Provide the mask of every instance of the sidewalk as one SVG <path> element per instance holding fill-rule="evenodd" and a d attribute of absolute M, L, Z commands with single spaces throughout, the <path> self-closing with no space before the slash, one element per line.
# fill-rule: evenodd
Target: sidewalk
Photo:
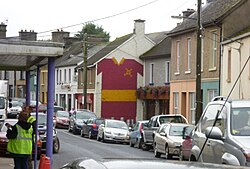
<path fill-rule="evenodd" d="M 2 157 L 0 157 L 0 168 L 3 169 L 13 169 L 14 167 L 14 163 L 12 158 Z"/>

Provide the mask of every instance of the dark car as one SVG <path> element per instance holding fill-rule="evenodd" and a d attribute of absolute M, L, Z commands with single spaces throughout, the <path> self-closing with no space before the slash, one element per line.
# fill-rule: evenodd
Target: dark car
<path fill-rule="evenodd" d="M 45 113 L 40 113 L 42 112 L 38 113 L 38 132 L 42 142 L 42 150 L 43 152 L 46 151 L 46 139 L 47 123 L 47 114 Z M 57 135 L 57 132 L 55 128 L 53 128 L 53 153 L 58 153 L 60 148 L 60 144 L 59 139 Z M 36 113 L 32 112 L 31 115 L 34 117 L 36 117 Z"/>
<path fill-rule="evenodd" d="M 147 125 L 149 121 L 148 120 L 144 120 L 142 121 L 137 121 L 132 130 L 130 134 L 130 146 L 132 147 L 137 146 L 138 148 L 142 148 L 142 131 L 145 126 L 147 126 Z"/>
<path fill-rule="evenodd" d="M 4 119 L 6 120 L 1 120 L 0 123 L 0 156 L 9 156 L 9 152 L 7 152 L 7 146 L 8 140 L 6 136 L 7 132 L 7 127 L 4 125 L 7 123 L 11 124 L 12 126 L 16 124 L 18 120 L 16 119 Z M 40 159 L 41 151 L 42 142 L 41 141 L 39 136 L 38 135 L 37 144 L 37 159 Z M 35 150 L 33 150 L 33 158 L 34 156 Z"/>
<path fill-rule="evenodd" d="M 81 135 L 82 137 L 87 136 L 89 137 L 87 138 L 93 139 L 91 138 L 95 138 L 97 137 L 98 129 L 98 128 L 100 124 L 104 124 L 104 119 L 102 118 L 91 118 L 89 119 L 85 122 L 84 123 L 81 130 Z"/>
<path fill-rule="evenodd" d="M 57 112 L 54 112 L 54 117 L 56 122 L 55 123 L 55 127 L 58 128 L 64 128 L 68 129 L 69 123 L 69 112 L 65 111 L 58 110 Z"/>
<path fill-rule="evenodd" d="M 93 159 L 83 158 L 78 158 L 66 164 L 59 169 L 77 169 L 81 168 L 86 169 L 151 169 L 155 168 L 160 169 L 202 169 L 200 168 L 209 169 L 237 169 L 241 168 L 243 169 L 247 169 L 247 167 L 237 166 L 220 165 L 216 164 L 201 163 L 197 162 L 177 161 L 179 162 L 173 161 L 168 161 L 160 159 L 156 160 L 152 159 L 105 159 L 99 160 L 97 161 Z"/>
<path fill-rule="evenodd" d="M 88 110 L 77 110 L 70 116 L 69 120 L 69 124 L 68 131 L 71 132 L 72 130 L 73 134 L 80 134 L 80 132 L 84 123 L 85 122 L 89 119 L 92 118 L 96 118 L 97 116 L 92 112 Z"/>

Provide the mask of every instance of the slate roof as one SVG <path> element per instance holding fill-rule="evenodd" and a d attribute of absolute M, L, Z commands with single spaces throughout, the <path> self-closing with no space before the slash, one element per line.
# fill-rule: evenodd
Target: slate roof
<path fill-rule="evenodd" d="M 166 57 L 170 57 L 171 55 L 171 38 L 169 37 L 165 34 L 164 35 L 164 39 L 161 41 L 151 49 L 142 55 L 141 54 L 140 59 L 146 59 L 155 58 Z"/>
<path fill-rule="evenodd" d="M 209 26 L 207 25 L 213 24 L 219 21 L 229 12 L 241 2 L 245 0 L 212 0 L 201 8 L 201 22 L 203 26 L 204 27 Z M 175 35 L 181 33 L 182 33 L 197 29 L 196 28 L 197 22 L 196 17 L 197 19 L 197 14 L 196 12 L 189 16 L 189 18 L 194 18 L 192 19 L 184 19 L 184 21 L 177 26 L 168 33 L 169 36 Z"/>

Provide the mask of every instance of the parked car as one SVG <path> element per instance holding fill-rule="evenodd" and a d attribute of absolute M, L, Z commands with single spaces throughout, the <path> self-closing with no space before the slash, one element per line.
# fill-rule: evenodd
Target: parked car
<path fill-rule="evenodd" d="M 98 130 L 97 139 L 98 141 L 102 140 L 104 142 L 110 141 L 113 142 L 117 142 L 129 144 L 129 137 L 130 133 L 129 132 L 129 128 L 127 124 L 123 121 L 119 120 L 107 119 L 106 118 L 104 124 L 102 124 L 100 125 Z"/>
<path fill-rule="evenodd" d="M 12 102 L 12 107 L 8 107 L 7 112 L 7 118 L 17 118 L 20 113 L 22 110 L 22 105 L 23 107 L 22 103 L 18 101 L 13 101 L 12 99 L 11 104 Z"/>
<path fill-rule="evenodd" d="M 189 160 L 191 154 L 192 144 L 192 139 L 193 131 L 195 127 L 196 126 L 186 126 L 188 127 L 184 127 L 182 134 L 182 137 L 184 140 L 181 145 L 180 150 L 179 159 L 182 160 Z"/>
<path fill-rule="evenodd" d="M 18 120 L 19 119 L 7 119 L 3 120 L 0 120 L 0 156 L 9 156 L 9 152 L 7 152 L 7 146 L 8 140 L 6 136 L 7 132 L 7 127 L 4 125 L 7 123 L 11 124 L 12 126 L 16 124 Z M 42 143 L 39 136 L 37 138 L 37 158 L 39 161 L 41 153 L 41 149 Z M 33 150 L 33 158 L 35 154 L 35 150 Z"/>
<path fill-rule="evenodd" d="M 92 118 L 88 119 L 85 123 L 84 121 L 81 131 L 81 135 L 82 137 L 87 136 L 89 137 L 87 138 L 93 139 L 91 138 L 96 138 L 97 136 L 99 125 L 104 123 L 104 118 Z"/>
<path fill-rule="evenodd" d="M 155 168 L 160 169 L 200 169 L 204 168 L 205 169 L 240 169 L 238 168 L 244 169 L 248 169 L 247 167 L 237 166 L 228 166 L 216 164 L 212 164 L 193 162 L 181 161 L 175 162 L 177 161 L 168 160 L 168 161 L 160 159 L 136 159 L 132 158 L 120 159 L 105 159 L 97 160 L 86 158 L 77 158 L 59 168 L 62 169 L 81 169 L 79 168 L 86 169 L 151 169 Z"/>
<path fill-rule="evenodd" d="M 58 110 L 58 111 L 54 113 L 54 117 L 56 122 L 55 123 L 55 127 L 58 128 L 64 128 L 68 129 L 69 123 L 69 112 L 60 110 Z"/>
<path fill-rule="evenodd" d="M 171 159 L 173 155 L 174 156 L 178 156 L 180 151 L 180 147 L 183 141 L 182 134 L 184 127 L 189 126 L 190 126 L 190 124 L 176 123 L 163 123 L 155 133 L 154 140 L 154 153 L 155 157 L 159 158 L 162 155 L 160 154 L 165 154 L 167 159 Z"/>
<path fill-rule="evenodd" d="M 41 148 L 43 152 L 46 151 L 46 140 L 47 124 L 47 114 L 45 113 L 39 112 L 38 114 L 38 118 L 37 122 L 38 124 L 38 128 L 37 130 L 40 137 L 41 138 L 42 146 Z M 53 127 L 53 153 L 58 153 L 60 149 L 60 142 L 55 127 Z M 32 112 L 31 115 L 36 118 L 36 113 L 34 112 Z"/>
<path fill-rule="evenodd" d="M 166 114 L 164 115 L 156 115 L 152 117 L 151 118 L 148 123 L 148 125 L 143 128 L 142 133 L 143 138 L 142 147 L 143 150 L 148 150 L 152 148 L 153 148 L 154 135 L 156 131 L 159 127 L 161 124 L 166 123 L 174 122 L 175 123 L 183 123 L 187 124 L 188 122 L 186 118 L 183 115 L 179 114 Z"/>
<path fill-rule="evenodd" d="M 73 134 L 80 134 L 80 132 L 84 123 L 85 122 L 89 119 L 92 118 L 96 118 L 97 116 L 92 112 L 88 110 L 77 110 L 70 116 L 69 120 L 69 124 L 68 131 L 71 132 L 72 130 Z"/>
<path fill-rule="evenodd" d="M 142 121 L 137 121 L 132 129 L 132 131 L 130 133 L 130 146 L 132 147 L 137 146 L 135 147 L 141 148 L 142 146 L 142 131 L 145 126 L 147 126 L 147 125 L 149 121 L 148 120 L 144 120 Z"/>
<path fill-rule="evenodd" d="M 207 105 L 198 123 L 193 135 L 193 145 L 191 151 L 191 155 L 190 160 L 194 161 L 198 161 L 212 163 L 220 163 L 232 165 L 250 166 L 250 104 L 250 100 L 234 100 L 228 99 L 219 96 L 215 98 L 210 102 Z M 201 152 L 203 146 L 205 147 Z"/>
<path fill-rule="evenodd" d="M 64 111 L 64 108 L 63 107 L 54 105 L 54 113 L 58 111 Z"/>

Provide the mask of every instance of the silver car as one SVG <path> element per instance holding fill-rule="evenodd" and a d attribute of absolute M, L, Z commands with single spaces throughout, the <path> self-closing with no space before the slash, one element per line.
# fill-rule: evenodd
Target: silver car
<path fill-rule="evenodd" d="M 195 161 L 199 161 L 203 162 L 225 164 L 246 166 L 250 166 L 250 104 L 250 100 L 230 100 L 226 101 L 226 99 L 222 97 L 217 97 L 211 102 L 207 105 L 198 123 L 193 135 L 193 145 L 191 151 L 191 155 L 190 160 Z M 214 120 L 218 117 L 216 121 Z M 213 123 L 215 125 L 213 128 Z"/>
<path fill-rule="evenodd" d="M 155 134 L 153 146 L 154 146 L 154 153 L 155 157 L 159 158 L 162 155 L 160 154 L 165 154 L 167 159 L 173 158 L 171 157 L 173 156 L 178 156 L 179 154 L 181 145 L 184 140 L 183 139 L 182 135 L 184 127 L 190 126 L 189 124 L 177 123 L 163 123 L 158 129 Z"/>
<path fill-rule="evenodd" d="M 129 138 L 130 135 L 128 126 L 124 121 L 108 119 L 105 119 L 105 120 L 104 124 L 101 124 L 98 129 L 97 140 L 99 141 L 103 140 L 101 141 L 105 142 L 109 141 L 114 142 L 119 142 L 129 144 L 130 139 Z"/>

